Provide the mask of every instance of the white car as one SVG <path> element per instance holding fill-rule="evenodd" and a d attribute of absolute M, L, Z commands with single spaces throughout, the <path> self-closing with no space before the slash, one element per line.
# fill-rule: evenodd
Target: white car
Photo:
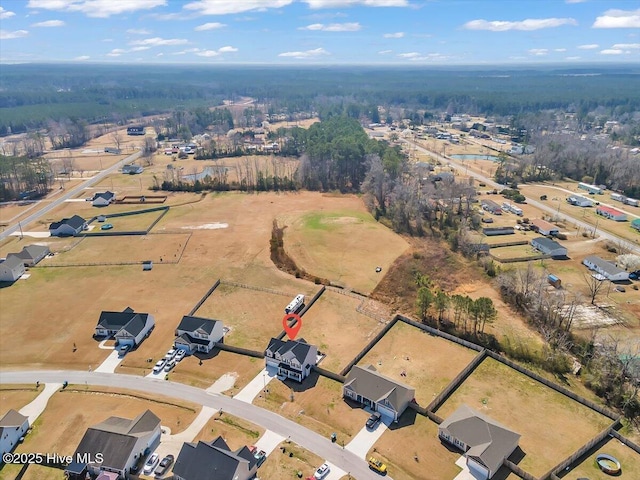
<path fill-rule="evenodd" d="M 173 359 L 171 359 L 165 364 L 164 369 L 165 372 L 168 372 L 175 367 L 176 363 L 177 362 Z"/>
<path fill-rule="evenodd" d="M 314 474 L 314 478 L 317 480 L 321 480 L 327 476 L 330 470 L 330 468 L 328 464 L 324 463 L 318 468 Z"/>
<path fill-rule="evenodd" d="M 151 474 L 159 463 L 159 456 L 157 453 L 153 453 L 147 460 L 144 466 L 143 471 L 144 474 Z"/>
<path fill-rule="evenodd" d="M 186 355 L 186 351 L 181 349 L 176 353 L 175 360 L 177 362 L 181 361 Z"/>
<path fill-rule="evenodd" d="M 161 372 L 164 367 L 166 363 L 166 360 L 164 359 L 160 359 L 155 365 L 153 369 L 153 373 L 157 373 Z"/>
<path fill-rule="evenodd" d="M 166 354 L 164 358 L 168 361 L 174 358 L 177 352 L 177 350 L 173 348 L 166 353 Z"/>

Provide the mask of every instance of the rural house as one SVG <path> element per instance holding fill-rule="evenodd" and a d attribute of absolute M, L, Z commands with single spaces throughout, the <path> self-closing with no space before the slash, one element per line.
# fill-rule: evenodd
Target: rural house
<path fill-rule="evenodd" d="M 534 219 L 530 221 L 533 229 L 542 235 L 557 235 L 559 232 L 559 228 L 555 225 L 551 223 L 544 220 L 538 219 Z"/>
<path fill-rule="evenodd" d="M 25 266 L 30 267 L 34 266 L 50 253 L 50 250 L 47 246 L 35 245 L 24 246 L 21 252 L 17 253 L 11 253 L 6 257 L 13 256 L 20 258 L 23 262 Z"/>
<path fill-rule="evenodd" d="M 201 441 L 197 443 L 184 443 L 173 468 L 173 477 L 177 480 L 248 480 L 254 478 L 257 471 L 257 465 L 258 461 L 246 446 L 242 447 L 234 453 L 221 436 L 210 442 Z"/>
<path fill-rule="evenodd" d="M 636 230 L 640 231 L 640 219 L 634 219 L 631 224 L 632 228 L 636 229 Z"/>
<path fill-rule="evenodd" d="M 502 207 L 492 200 L 487 199 L 483 199 L 482 201 L 481 199 L 481 205 L 482 209 L 491 213 L 495 215 L 501 215 L 502 213 Z"/>
<path fill-rule="evenodd" d="M 601 205 L 596 208 L 596 213 L 609 219 L 616 221 L 622 222 L 627 220 L 627 216 L 625 213 L 613 208 Z"/>
<path fill-rule="evenodd" d="M 161 433 L 161 421 L 153 412 L 147 410 L 132 420 L 113 416 L 98 424 L 87 429 L 78 446 L 73 456 L 73 460 L 64 471 L 70 480 L 85 480 L 87 473 L 96 476 L 102 471 L 117 473 L 121 478 L 126 478 L 132 467 L 138 463 L 142 457 L 158 444 Z M 96 461 L 96 454 L 102 454 L 102 462 Z"/>
<path fill-rule="evenodd" d="M 131 126 L 127 128 L 127 135 L 134 136 L 141 135 L 145 135 L 145 127 L 143 126 Z"/>
<path fill-rule="evenodd" d="M 312 367 L 316 365 L 317 361 L 317 347 L 309 344 L 302 340 L 297 341 L 293 340 L 283 341 L 272 337 L 265 351 L 265 361 L 267 367 L 271 366 L 276 368 L 279 377 L 288 378 L 301 382 L 310 374 Z"/>
<path fill-rule="evenodd" d="M 415 397 L 415 390 L 412 388 L 380 374 L 371 364 L 365 368 L 355 365 L 349 372 L 343 386 L 343 396 L 353 400 L 380 413 L 384 417 L 396 422 Z"/>
<path fill-rule="evenodd" d="M 17 411 L 11 408 L 0 420 L 0 452 L 3 456 L 6 452 L 11 452 L 19 442 L 20 439 L 27 433 L 29 426 L 29 422 L 28 417 L 21 414 Z"/>
<path fill-rule="evenodd" d="M 594 202 L 590 199 L 589 198 L 577 195 L 572 195 L 566 198 L 567 202 L 571 204 L 571 205 L 583 207 L 589 207 L 593 206 Z"/>
<path fill-rule="evenodd" d="M 147 313 L 135 313 L 133 309 L 128 307 L 122 312 L 103 311 L 100 316 L 97 324 L 95 328 L 95 337 L 115 337 L 117 346 L 123 346 L 128 345 L 132 348 L 140 344 L 144 339 L 153 330 L 155 323 L 153 316 Z"/>
<path fill-rule="evenodd" d="M 563 246 L 554 240 L 544 237 L 539 237 L 532 239 L 531 244 L 533 248 L 546 255 L 549 255 L 554 258 L 560 258 L 567 257 L 567 248 Z"/>
<path fill-rule="evenodd" d="M 488 236 L 507 235 L 514 234 L 514 227 L 507 226 L 503 227 L 487 227 L 482 229 L 484 235 Z"/>
<path fill-rule="evenodd" d="M 611 281 L 623 281 L 629 279 L 629 273 L 619 268 L 614 264 L 594 255 L 586 257 L 583 261 L 583 264 L 591 270 L 596 272 L 605 278 Z"/>
<path fill-rule="evenodd" d="M 25 272 L 25 267 L 23 261 L 18 257 L 13 255 L 9 255 L 5 260 L 0 262 L 0 282 L 13 282 L 19 279 Z"/>
<path fill-rule="evenodd" d="M 92 205 L 98 207 L 108 206 L 113 202 L 115 202 L 115 193 L 108 191 L 104 192 L 95 194 L 92 200 Z"/>
<path fill-rule="evenodd" d="M 129 164 L 122 167 L 122 173 L 124 174 L 128 174 L 132 175 L 137 174 L 141 174 L 144 170 L 142 166 L 140 166 L 132 164 Z"/>
<path fill-rule="evenodd" d="M 472 409 L 466 405 L 462 405 L 438 426 L 439 436 L 442 440 L 462 450 L 466 459 L 467 465 L 472 475 L 477 479 L 488 479 L 493 476 L 518 446 L 520 435 L 512 431 L 490 418 Z"/>
<path fill-rule="evenodd" d="M 183 316 L 182 319 L 175 332 L 176 338 L 174 342 L 175 349 L 184 350 L 189 354 L 193 354 L 197 352 L 209 353 L 216 343 L 222 341 L 224 334 L 224 326 L 221 321 L 204 318 L 189 316 Z"/>
<path fill-rule="evenodd" d="M 82 232 L 86 228 L 87 224 L 86 220 L 76 214 L 73 217 L 65 218 L 58 222 L 51 223 L 49 228 L 51 236 L 56 236 L 60 237 L 65 236 L 75 236 Z"/>

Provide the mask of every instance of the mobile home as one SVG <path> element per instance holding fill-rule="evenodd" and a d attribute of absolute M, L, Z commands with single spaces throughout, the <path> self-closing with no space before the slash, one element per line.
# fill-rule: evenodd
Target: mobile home
<path fill-rule="evenodd" d="M 640 205 L 640 201 L 636 199 L 630 198 L 624 198 L 626 199 L 622 202 L 628 205 L 637 207 Z"/>
<path fill-rule="evenodd" d="M 588 207 L 593 206 L 594 202 L 590 199 L 586 197 L 576 195 L 572 195 L 572 196 L 567 197 L 566 201 L 572 205 L 583 207 Z"/>
<path fill-rule="evenodd" d="M 588 191 L 591 194 L 602 194 L 603 192 L 602 188 L 592 185 L 585 183 L 581 182 L 578 184 L 578 188 L 584 190 Z"/>
<path fill-rule="evenodd" d="M 617 201 L 624 203 L 625 203 L 626 198 L 624 195 L 617 193 L 612 193 L 611 195 L 611 199 Z"/>
<path fill-rule="evenodd" d="M 596 212 L 597 214 L 616 221 L 627 221 L 627 216 L 625 213 L 613 208 L 601 205 L 597 207 Z"/>

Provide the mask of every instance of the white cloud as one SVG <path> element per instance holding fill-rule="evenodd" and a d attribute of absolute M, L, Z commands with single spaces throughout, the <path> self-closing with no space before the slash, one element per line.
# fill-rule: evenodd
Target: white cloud
<path fill-rule="evenodd" d="M 196 11 L 199 15 L 216 15 L 235 14 L 249 11 L 262 10 L 270 8 L 281 8 L 292 3 L 295 0 L 244 0 L 240 1 L 218 0 L 199 0 L 185 4 L 184 9 Z"/>
<path fill-rule="evenodd" d="M 289 57 L 299 59 L 303 59 L 314 58 L 331 54 L 323 48 L 318 48 L 310 50 L 304 51 L 283 52 L 278 55 L 280 57 Z"/>
<path fill-rule="evenodd" d="M 598 16 L 593 24 L 592 28 L 640 28 L 640 9 L 627 11 L 615 9 L 611 9 L 606 11 L 602 16 Z"/>
<path fill-rule="evenodd" d="M 197 56 L 206 57 L 213 57 L 218 56 L 221 54 L 217 51 L 213 50 L 205 50 L 197 52 L 196 53 Z"/>
<path fill-rule="evenodd" d="M 385 50 L 377 52 L 382 55 L 384 55 L 392 53 L 392 50 Z"/>
<path fill-rule="evenodd" d="M 125 53 L 127 53 L 127 51 L 123 49 L 113 49 L 113 50 L 105 55 L 112 57 L 116 57 L 120 56 Z"/>
<path fill-rule="evenodd" d="M 50 21 L 45 21 L 32 24 L 31 27 L 60 27 L 65 26 L 65 22 L 60 20 L 48 20 Z"/>
<path fill-rule="evenodd" d="M 587 1 L 588 0 L 565 0 L 565 3 L 572 4 L 583 3 Z"/>
<path fill-rule="evenodd" d="M 546 56 L 549 52 L 549 50 L 547 49 L 529 49 L 528 52 L 530 55 L 537 56 Z"/>
<path fill-rule="evenodd" d="M 134 52 L 147 50 L 151 48 L 152 47 L 146 46 L 138 46 L 130 49 L 129 52 Z"/>
<path fill-rule="evenodd" d="M 620 55 L 626 52 L 623 51 L 625 50 L 619 49 L 605 49 L 601 51 L 600 50 L 600 54 L 605 55 Z"/>
<path fill-rule="evenodd" d="M 210 22 L 198 26 L 193 29 L 196 31 L 205 31 L 222 28 L 226 26 L 227 25 L 222 23 L 216 22 Z"/>
<path fill-rule="evenodd" d="M 144 29 L 128 29 L 126 32 L 130 34 L 141 35 L 148 35 L 152 33 L 150 30 Z"/>
<path fill-rule="evenodd" d="M 4 30 L 0 30 L 0 40 L 4 40 L 13 39 L 24 37 L 28 35 L 28 31 L 24 30 L 8 31 Z"/>
<path fill-rule="evenodd" d="M 219 54 L 220 53 L 224 53 L 237 52 L 238 50 L 239 49 L 231 46 L 225 46 L 218 49 Z"/>
<path fill-rule="evenodd" d="M 186 39 L 165 39 L 158 37 L 154 37 L 141 40 L 137 40 L 130 42 L 130 45 L 150 46 L 151 47 L 160 46 L 183 45 L 190 42 Z"/>
<path fill-rule="evenodd" d="M 470 30 L 487 30 L 496 32 L 513 30 L 526 31 L 530 31 L 548 28 L 553 28 L 568 25 L 576 26 L 578 24 L 576 20 L 572 18 L 547 18 L 545 19 L 527 19 L 520 21 L 488 21 L 483 19 L 473 20 L 464 24 L 463 28 Z"/>
<path fill-rule="evenodd" d="M 198 52 L 201 50 L 198 48 L 189 48 L 191 49 L 186 49 L 178 52 L 174 52 L 170 54 L 172 55 L 184 55 L 188 53 L 193 53 Z"/>
<path fill-rule="evenodd" d="M 421 57 L 421 54 L 417 52 L 408 52 L 406 53 L 402 53 L 398 54 L 399 57 L 404 58 L 416 58 Z"/>
<path fill-rule="evenodd" d="M 398 32 L 394 33 L 386 33 L 382 36 L 385 38 L 402 38 L 406 35 L 405 34 L 404 32 Z"/>
<path fill-rule="evenodd" d="M 91 57 L 87 55 L 82 55 L 84 56 L 79 56 L 74 58 L 73 60 L 76 61 L 85 61 L 90 59 Z"/>
<path fill-rule="evenodd" d="M 406 53 L 398 54 L 398 57 L 404 58 L 409 60 L 413 62 L 425 61 L 444 60 L 451 58 L 452 57 L 439 53 L 431 53 L 424 55 L 417 52 L 408 52 Z"/>
<path fill-rule="evenodd" d="M 333 32 L 347 32 L 358 31 L 361 29 L 361 25 L 357 22 L 353 22 L 351 23 L 340 23 L 326 24 L 318 23 L 309 25 L 305 27 L 299 28 L 302 30 L 320 31 Z"/>
<path fill-rule="evenodd" d="M 339 8 L 360 5 L 370 7 L 405 7 L 409 6 L 408 0 L 302 0 L 307 3 L 311 9 L 332 8 Z"/>
<path fill-rule="evenodd" d="M 585 50 L 590 50 L 599 48 L 599 45 L 597 44 L 585 44 L 584 45 L 580 45 L 576 48 L 580 49 Z"/>
<path fill-rule="evenodd" d="M 146 10 L 161 6 L 167 6 L 167 0 L 61 0 L 29 0 L 27 7 L 34 9 L 55 10 L 60 11 L 79 12 L 91 17 L 104 18 L 123 13 L 129 13 L 141 10 Z"/>
<path fill-rule="evenodd" d="M 570 57 L 565 57 L 565 60 L 572 61 L 579 60 L 582 58 L 579 56 L 568 56 Z"/>
<path fill-rule="evenodd" d="M 157 54 L 156 57 L 159 57 L 164 56 L 164 53 L 161 52 Z"/>
<path fill-rule="evenodd" d="M 632 43 L 628 44 L 615 44 L 611 47 L 614 49 L 640 49 L 640 43 Z"/>
<path fill-rule="evenodd" d="M 565 48 L 558 48 L 554 49 L 554 52 L 566 52 L 567 49 Z"/>
<path fill-rule="evenodd" d="M 15 13 L 11 11 L 5 10 L 4 8 L 0 6 L 0 19 L 6 19 L 16 15 L 15 14 Z"/>

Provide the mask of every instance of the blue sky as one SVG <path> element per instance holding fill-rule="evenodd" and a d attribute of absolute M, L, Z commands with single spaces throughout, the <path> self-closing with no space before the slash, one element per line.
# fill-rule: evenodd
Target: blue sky
<path fill-rule="evenodd" d="M 640 62 L 640 0 L 215 0 L 0 0 L 0 63 L 29 62 L 193 63 L 214 64 L 369 64 L 410 65 L 457 65 L 610 62 Z"/>

